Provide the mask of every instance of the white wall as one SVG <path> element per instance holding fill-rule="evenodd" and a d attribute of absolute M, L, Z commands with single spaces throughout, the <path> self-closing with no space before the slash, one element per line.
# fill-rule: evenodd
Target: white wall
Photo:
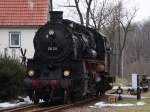
<path fill-rule="evenodd" d="M 24 50 L 25 48 L 27 49 L 27 53 L 26 54 L 27 58 L 32 58 L 34 53 L 33 39 L 35 34 L 37 30 L 37 28 L 10 28 L 12 27 L 8 28 L 2 28 L 1 26 L 0 31 L 0 54 L 4 54 L 4 48 L 7 48 L 8 50 L 7 54 L 12 57 L 15 55 L 15 57 L 20 57 L 21 55 L 20 49 L 18 48 L 9 48 L 9 32 L 14 31 L 21 32 L 21 46 Z"/>

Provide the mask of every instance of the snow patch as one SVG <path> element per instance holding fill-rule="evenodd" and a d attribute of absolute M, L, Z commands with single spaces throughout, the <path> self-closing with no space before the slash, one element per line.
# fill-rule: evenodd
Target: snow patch
<path fill-rule="evenodd" d="M 23 98 L 25 103 L 25 104 L 29 104 L 34 103 L 30 100 L 29 96 L 27 96 Z"/>
<path fill-rule="evenodd" d="M 94 106 L 89 106 L 90 108 L 94 108 Z"/>
<path fill-rule="evenodd" d="M 137 102 L 136 105 L 141 106 L 145 105 L 145 103 L 143 102 Z"/>
<path fill-rule="evenodd" d="M 124 90 L 132 89 L 132 87 L 126 86 L 122 86 L 120 87 Z M 111 89 L 116 90 L 118 89 L 118 86 L 112 86 L 114 87 Z"/>
<path fill-rule="evenodd" d="M 12 104 L 8 102 L 3 102 L 5 103 L 0 103 L 0 107 L 2 108 L 5 107 L 9 107 L 18 106 L 16 104 Z"/>
<path fill-rule="evenodd" d="M 128 104 L 108 104 L 104 102 L 99 102 L 95 104 L 95 107 L 101 107 L 114 106 L 120 106 L 118 107 L 125 106 L 134 106 L 134 104 L 126 103 Z"/>
<path fill-rule="evenodd" d="M 32 104 L 32 102 L 29 98 L 28 96 L 22 99 L 24 99 L 24 102 L 14 103 L 6 102 L 0 103 L 0 108 L 5 108 L 3 107 L 7 108 L 5 107 L 11 107 L 18 106 L 24 104 Z"/>
<path fill-rule="evenodd" d="M 112 106 L 116 107 L 120 107 L 133 106 L 142 106 L 146 103 L 142 102 L 137 102 L 136 104 L 126 103 L 123 104 L 119 103 L 113 103 L 111 104 L 103 102 L 99 102 L 97 103 L 93 106 L 89 106 L 90 108 L 94 108 L 94 107 L 98 108 L 105 107 L 112 107 Z"/>

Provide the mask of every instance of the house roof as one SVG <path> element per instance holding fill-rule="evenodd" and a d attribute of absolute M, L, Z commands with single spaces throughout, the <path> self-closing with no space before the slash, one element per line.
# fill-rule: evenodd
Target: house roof
<path fill-rule="evenodd" d="M 8 26 L 7 25 L 12 26 L 16 25 L 18 26 L 23 25 L 27 26 L 32 25 L 42 25 L 46 23 L 47 22 L 48 10 L 48 0 L 0 0 L 0 25 Z"/>

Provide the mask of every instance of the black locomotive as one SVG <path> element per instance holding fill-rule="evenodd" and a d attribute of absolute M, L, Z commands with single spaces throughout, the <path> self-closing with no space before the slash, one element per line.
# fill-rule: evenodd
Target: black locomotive
<path fill-rule="evenodd" d="M 35 51 L 33 59 L 28 59 L 27 66 L 27 74 L 24 80 L 27 90 L 30 99 L 37 103 L 38 103 L 40 98 L 47 102 L 58 100 L 60 100 L 65 103 L 69 101 L 74 101 L 91 96 L 103 94 L 107 90 L 111 89 L 111 84 L 113 81 L 113 77 L 109 76 L 108 67 L 109 69 L 109 48 L 108 43 L 105 37 L 100 34 L 95 30 L 91 28 L 83 26 L 70 20 L 66 20 L 62 18 L 63 12 L 57 11 L 51 11 L 50 14 L 50 20 L 43 26 L 38 30 L 33 40 L 34 44 Z"/>

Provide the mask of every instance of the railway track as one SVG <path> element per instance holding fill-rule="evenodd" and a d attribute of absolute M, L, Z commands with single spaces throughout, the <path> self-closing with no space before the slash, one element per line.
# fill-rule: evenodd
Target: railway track
<path fill-rule="evenodd" d="M 38 105 L 30 104 L 32 105 L 24 105 L 13 107 L 2 109 L 0 109 L 0 112 L 24 112 L 24 110 L 27 110 L 38 107 Z"/>
<path fill-rule="evenodd" d="M 52 106 L 47 107 L 38 105 L 26 105 L 18 107 L 12 108 L 4 109 L 2 110 L 1 108 L 0 112 L 58 112 L 65 109 L 69 109 L 74 107 L 86 104 L 91 102 L 94 101 L 98 100 L 98 98 L 92 98 L 90 99 L 84 100 L 69 104 L 62 105 Z"/>

